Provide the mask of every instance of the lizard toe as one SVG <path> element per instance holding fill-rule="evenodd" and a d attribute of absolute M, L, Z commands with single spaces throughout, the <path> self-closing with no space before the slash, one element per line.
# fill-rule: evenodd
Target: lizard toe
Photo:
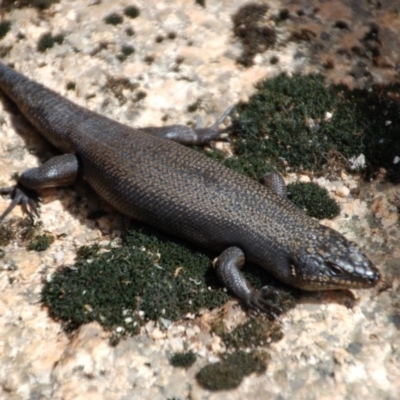
<path fill-rule="evenodd" d="M 260 290 L 253 290 L 249 299 L 248 304 L 250 309 L 262 312 L 266 314 L 273 319 L 276 319 L 281 313 L 282 315 L 283 310 L 276 302 L 272 297 L 276 297 L 277 293 L 275 289 L 268 287 L 264 287 Z M 271 293 L 273 294 L 271 297 Z"/>
<path fill-rule="evenodd" d="M 0 225 L 5 218 L 17 205 L 21 205 L 23 211 L 29 218 L 33 222 L 35 216 L 39 216 L 38 208 L 37 205 L 38 201 L 36 193 L 17 184 L 17 185 L 10 187 L 0 188 L 0 194 L 7 194 L 11 195 L 12 199 L 11 203 L 6 209 L 0 216 Z"/>

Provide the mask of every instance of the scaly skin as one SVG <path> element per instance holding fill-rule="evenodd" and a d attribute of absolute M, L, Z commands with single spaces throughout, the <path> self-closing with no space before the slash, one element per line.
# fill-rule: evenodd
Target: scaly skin
<path fill-rule="evenodd" d="M 378 281 L 380 276 L 378 271 L 361 251 L 338 232 L 321 225 L 287 200 L 284 189 L 271 178 L 268 188 L 229 169 L 205 156 L 176 142 L 199 143 L 218 138 L 216 127 L 192 130 L 179 124 L 171 127 L 134 129 L 78 106 L 52 91 L 0 63 L 0 88 L 19 108 L 24 115 L 42 135 L 62 152 L 67 154 L 66 159 L 54 160 L 50 166 L 26 171 L 21 177 L 18 186 L 19 190 L 31 189 L 72 183 L 79 169 L 83 177 L 98 194 L 122 213 L 215 252 L 223 252 L 216 265 L 218 274 L 229 288 L 250 307 L 266 310 L 267 295 L 253 289 L 244 279 L 239 270 L 245 259 L 257 264 L 285 283 L 307 290 L 314 290 L 373 287 Z"/>

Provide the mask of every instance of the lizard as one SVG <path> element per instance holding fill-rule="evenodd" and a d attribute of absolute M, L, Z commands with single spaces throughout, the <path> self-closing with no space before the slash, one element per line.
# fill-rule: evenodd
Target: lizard
<path fill-rule="evenodd" d="M 281 175 L 274 173 L 266 176 L 264 182 L 259 182 L 238 173 L 185 145 L 201 145 L 220 138 L 221 130 L 217 128 L 232 110 L 228 109 L 210 128 L 173 125 L 161 127 L 132 128 L 80 106 L 0 62 L 0 88 L 17 106 L 28 121 L 63 154 L 54 157 L 37 167 L 28 169 L 21 174 L 15 186 L 1 189 L 0 193 L 11 193 L 13 201 L 0 217 L 0 222 L 19 203 L 31 219 L 37 212 L 34 193 L 41 188 L 72 185 L 80 175 L 105 200 L 121 213 L 218 254 L 214 267 L 224 286 L 249 308 L 275 315 L 281 310 L 271 300 L 271 288 L 267 285 L 259 289 L 253 288 L 240 271 L 245 262 L 253 262 L 284 283 L 305 290 L 329 290 L 374 287 L 380 279 L 379 271 L 361 250 L 337 231 L 321 224 L 296 206 L 288 199 L 285 184 Z"/>

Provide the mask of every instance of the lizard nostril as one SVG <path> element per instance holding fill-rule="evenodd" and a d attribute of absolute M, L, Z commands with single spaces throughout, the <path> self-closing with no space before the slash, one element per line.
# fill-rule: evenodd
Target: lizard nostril
<path fill-rule="evenodd" d="M 380 272 L 377 269 L 373 268 L 368 269 L 370 270 L 365 271 L 365 275 L 367 276 L 367 281 L 371 287 L 376 285 L 379 281 L 381 277 L 381 276 Z"/>
<path fill-rule="evenodd" d="M 380 279 L 380 274 L 378 270 L 376 270 L 370 278 L 370 281 L 371 285 L 376 285 Z"/>

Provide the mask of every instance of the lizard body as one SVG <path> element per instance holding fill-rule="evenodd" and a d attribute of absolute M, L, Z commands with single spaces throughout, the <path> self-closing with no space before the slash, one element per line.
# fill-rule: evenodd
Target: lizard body
<path fill-rule="evenodd" d="M 217 138 L 219 134 L 216 128 L 220 121 L 208 129 L 191 129 L 181 124 L 159 128 L 131 128 L 75 104 L 51 90 L 33 81 L 0 63 L 0 88 L 16 105 L 41 134 L 64 154 L 54 158 L 37 168 L 30 169 L 21 174 L 13 203 L 0 218 L 0 220 L 20 201 L 29 214 L 29 206 L 34 207 L 25 189 L 36 189 L 73 183 L 79 173 L 100 196 L 122 213 L 205 248 L 221 253 L 216 264 L 217 272 L 227 287 L 250 307 L 265 310 L 269 304 L 267 290 L 254 290 L 245 280 L 239 270 L 246 259 L 257 264 L 285 283 L 307 290 L 314 290 L 373 287 L 380 278 L 379 272 L 359 249 L 342 235 L 310 218 L 287 199 L 283 181 L 278 178 L 269 179 L 268 185 L 263 185 L 231 170 L 202 154 L 180 144 L 201 144 Z"/>

